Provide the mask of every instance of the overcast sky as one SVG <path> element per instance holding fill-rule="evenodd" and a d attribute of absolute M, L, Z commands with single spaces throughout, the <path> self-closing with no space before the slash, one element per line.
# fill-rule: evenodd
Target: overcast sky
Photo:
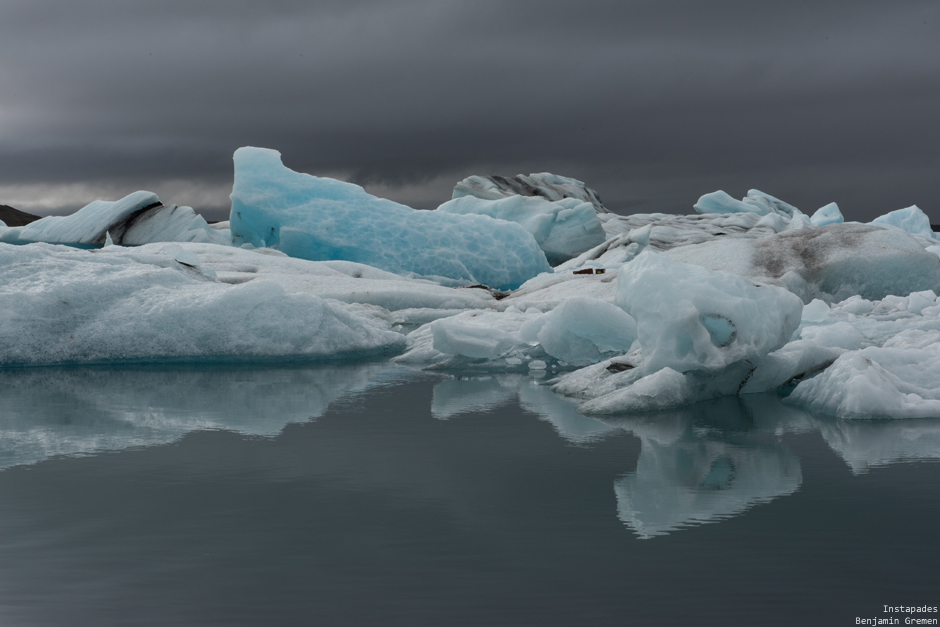
<path fill-rule="evenodd" d="M 0 0 L 0 203 L 38 214 L 67 213 L 96 198 L 114 199 L 141 188 L 157 192 L 164 202 L 191 205 L 211 219 L 227 217 L 232 180 L 232 152 L 242 144 L 276 148 L 293 170 L 354 180 L 373 193 L 426 209 L 448 199 L 454 183 L 471 174 L 513 174 L 547 171 L 583 179 L 617 212 L 662 211 L 686 213 L 701 194 L 721 188 L 737 198 L 756 187 L 810 212 L 835 200 L 848 219 L 865 220 L 915 203 L 940 223 L 940 2 L 645 2 L 401 1 L 251 2 L 235 0 L 42 2 Z"/>

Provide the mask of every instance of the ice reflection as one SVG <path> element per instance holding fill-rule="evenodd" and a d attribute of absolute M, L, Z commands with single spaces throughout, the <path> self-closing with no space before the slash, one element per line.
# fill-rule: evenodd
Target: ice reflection
<path fill-rule="evenodd" d="M 276 436 L 287 424 L 318 418 L 335 399 L 382 381 L 382 373 L 391 369 L 386 363 L 361 366 L 334 366 L 318 368 L 209 368 L 192 366 L 167 368 L 49 368 L 0 371 L 0 469 L 17 465 L 32 464 L 56 455 L 77 455 L 170 443 L 195 430 L 223 429 L 254 436 Z"/>
<path fill-rule="evenodd" d="M 713 522 L 740 514 L 753 506 L 795 492 L 802 482 L 800 460 L 786 446 L 760 435 L 748 410 L 735 398 L 728 398 L 679 411 L 611 421 L 641 439 L 642 444 L 636 470 L 617 480 L 614 485 L 620 519 L 643 539 L 658 536 L 691 525 Z"/>
<path fill-rule="evenodd" d="M 460 414 L 489 411 L 517 400 L 523 409 L 535 414 L 552 425 L 560 437 L 571 443 L 582 444 L 598 440 L 617 429 L 597 420 L 581 415 L 576 410 L 577 402 L 556 394 L 533 378 L 522 376 L 502 376 L 498 377 L 478 377 L 446 379 L 436 384 L 433 391 L 432 406 L 432 415 L 439 419 L 447 419 Z"/>
<path fill-rule="evenodd" d="M 864 474 L 871 468 L 906 461 L 931 460 L 940 459 L 940 420 L 920 420 L 860 421 L 819 420 L 817 425 L 823 437 L 832 450 L 844 459 L 854 474 Z"/>

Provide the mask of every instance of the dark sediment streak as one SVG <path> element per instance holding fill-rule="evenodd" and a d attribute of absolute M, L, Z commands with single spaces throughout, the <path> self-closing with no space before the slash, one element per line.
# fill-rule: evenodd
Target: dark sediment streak
<path fill-rule="evenodd" d="M 3 221 L 8 227 L 19 226 L 24 226 L 41 218 L 40 217 L 17 210 L 9 206 L 4 205 L 0 205 L 0 221 Z"/>

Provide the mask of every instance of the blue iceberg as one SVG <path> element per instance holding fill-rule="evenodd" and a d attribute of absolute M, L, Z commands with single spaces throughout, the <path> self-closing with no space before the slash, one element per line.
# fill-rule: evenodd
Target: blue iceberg
<path fill-rule="evenodd" d="M 474 283 L 480 283 L 499 289 L 512 289 L 540 273 L 552 270 L 533 236 L 517 224 L 479 215 L 455 215 L 442 212 L 420 211 L 367 194 L 360 186 L 292 171 L 282 164 L 279 151 L 244 146 L 234 153 L 235 179 L 232 195 L 231 226 L 233 244 L 275 248 L 293 257 L 317 261 L 344 260 L 367 264 L 393 273 L 443 277 Z"/>

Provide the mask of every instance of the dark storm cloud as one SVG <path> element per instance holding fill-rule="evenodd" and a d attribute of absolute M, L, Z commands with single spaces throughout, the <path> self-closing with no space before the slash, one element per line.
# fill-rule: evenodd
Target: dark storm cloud
<path fill-rule="evenodd" d="M 242 144 L 278 148 L 293 169 L 344 176 L 420 206 L 444 200 L 452 183 L 469 174 L 553 171 L 586 180 L 616 209 L 687 211 L 700 194 L 720 188 L 740 197 L 752 186 L 784 198 L 808 212 L 835 199 L 849 218 L 865 219 L 915 202 L 940 222 L 940 127 L 936 112 L 940 97 L 940 7 L 937 3 L 569 2 L 232 2 L 32 2 L 0 3 L 0 192 L 18 186 L 31 194 L 66 184 L 99 185 L 113 190 L 156 189 L 174 179 L 211 190 L 199 197 L 166 199 L 207 209 L 225 207 L 233 150 Z"/>

